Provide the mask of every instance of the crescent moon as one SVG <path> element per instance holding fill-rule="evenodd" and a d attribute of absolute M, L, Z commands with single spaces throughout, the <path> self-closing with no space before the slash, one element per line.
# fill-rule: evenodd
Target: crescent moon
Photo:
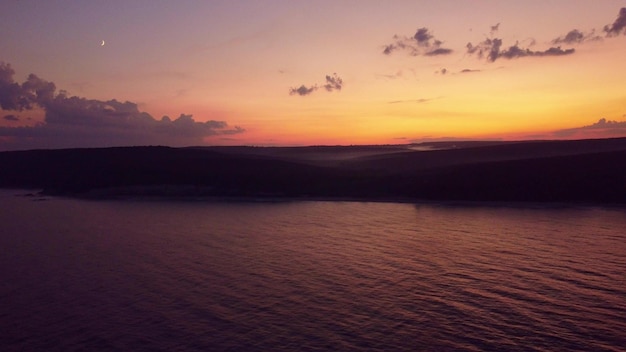
<path fill-rule="evenodd" d="M 101 46 L 104 46 L 105 45 L 105 41 L 103 40 L 102 39 Z"/>

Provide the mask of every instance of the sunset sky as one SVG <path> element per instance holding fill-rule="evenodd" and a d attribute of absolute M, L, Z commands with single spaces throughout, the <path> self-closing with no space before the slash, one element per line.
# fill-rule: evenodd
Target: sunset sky
<path fill-rule="evenodd" d="M 69 1 L 8 0 L 0 2 L 0 150 L 39 148 L 156 144 L 173 145 L 245 145 L 398 144 L 441 139 L 552 139 L 626 136 L 626 0 L 456 1 L 395 0 L 391 1 L 350 0 L 178 1 L 150 0 Z"/>

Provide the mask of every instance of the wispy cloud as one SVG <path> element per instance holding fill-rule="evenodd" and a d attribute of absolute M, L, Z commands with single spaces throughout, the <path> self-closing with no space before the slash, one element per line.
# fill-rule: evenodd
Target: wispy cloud
<path fill-rule="evenodd" d="M 206 136 L 235 134 L 245 132 L 241 127 L 229 127 L 226 122 L 213 120 L 205 122 L 195 121 L 192 116 L 183 114 L 173 120 L 166 116 L 157 120 L 147 113 L 139 110 L 137 104 L 128 101 L 121 102 L 114 99 L 106 101 L 97 100 L 74 96 L 70 96 L 63 90 L 56 92 L 55 84 L 42 79 L 33 74 L 29 75 L 26 81 L 20 84 L 12 80 L 15 72 L 9 64 L 0 62 L 0 109 L 10 111 L 18 111 L 40 109 L 44 110 L 44 122 L 34 126 L 6 127 L 0 128 L 0 136 L 9 137 L 14 146 L 42 145 L 53 147 L 61 147 L 129 145 L 167 145 L 178 146 L 203 144 Z"/>
<path fill-rule="evenodd" d="M 492 36 L 496 33 L 498 32 L 500 25 L 500 23 L 495 24 L 497 25 L 490 26 L 490 35 L 492 35 Z"/>
<path fill-rule="evenodd" d="M 390 80 L 394 80 L 402 77 L 403 76 L 403 72 L 400 70 L 393 74 L 375 74 L 376 77 Z"/>
<path fill-rule="evenodd" d="M 403 68 L 405 69 L 401 69 L 396 72 L 392 74 L 375 74 L 375 77 L 381 79 L 389 80 L 404 79 L 417 79 L 416 71 L 414 69 L 410 68 Z"/>
<path fill-rule="evenodd" d="M 416 99 L 400 100 L 390 101 L 386 103 L 391 104 L 411 103 L 416 103 L 420 104 L 425 103 L 432 101 L 436 99 L 440 99 L 442 97 L 439 97 L 435 98 L 424 98 Z"/>
<path fill-rule="evenodd" d="M 343 79 L 338 76 L 336 72 L 331 75 L 325 75 L 325 83 L 320 85 L 316 84 L 308 86 L 304 85 L 297 87 L 293 87 L 289 89 L 289 94 L 292 95 L 307 96 L 318 90 L 320 86 L 329 92 L 336 91 L 340 91 L 343 87 Z"/>
<path fill-rule="evenodd" d="M 397 51 L 405 52 L 412 56 L 432 56 L 447 55 L 453 53 L 452 49 L 442 47 L 443 43 L 441 40 L 436 39 L 429 29 L 422 27 L 417 30 L 415 34 L 411 37 L 395 35 L 393 37 L 393 42 L 384 46 L 383 54 L 389 55 Z"/>
<path fill-rule="evenodd" d="M 466 68 L 461 70 L 457 72 L 452 72 L 449 70 L 445 68 L 443 68 L 434 72 L 436 73 L 434 74 L 449 75 L 454 75 L 461 74 L 474 73 L 481 72 L 481 70 L 479 69 L 472 69 Z"/>

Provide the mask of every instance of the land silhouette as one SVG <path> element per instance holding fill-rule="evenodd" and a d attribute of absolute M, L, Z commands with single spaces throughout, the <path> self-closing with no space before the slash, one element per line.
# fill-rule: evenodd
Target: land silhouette
<path fill-rule="evenodd" d="M 626 203 L 626 138 L 586 140 L 495 142 L 436 142 L 402 145 L 279 147 L 198 147 L 176 148 L 158 146 L 14 151 L 0 153 L 0 187 L 39 189 L 43 194 L 98 198 L 115 197 L 202 197 L 274 199 L 310 199 L 481 201 L 574 202 L 611 203 Z"/>

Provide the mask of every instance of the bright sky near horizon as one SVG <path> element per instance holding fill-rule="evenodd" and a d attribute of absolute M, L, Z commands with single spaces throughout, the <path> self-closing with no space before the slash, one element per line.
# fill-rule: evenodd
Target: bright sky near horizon
<path fill-rule="evenodd" d="M 0 150 L 31 148 L 160 144 L 177 146 L 202 144 L 225 145 L 398 144 L 446 138 L 475 139 L 531 139 L 586 138 L 626 136 L 626 0 L 456 1 L 397 0 L 389 1 L 360 0 L 168 1 L 162 0 L 58 1 L 8 0 L 0 3 Z"/>

